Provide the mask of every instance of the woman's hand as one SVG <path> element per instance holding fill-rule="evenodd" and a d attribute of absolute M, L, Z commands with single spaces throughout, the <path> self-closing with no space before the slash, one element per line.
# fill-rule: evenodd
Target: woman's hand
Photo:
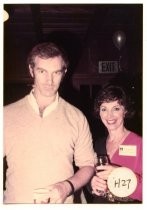
<path fill-rule="evenodd" d="M 98 196 L 102 195 L 102 192 L 105 193 L 107 189 L 107 182 L 106 181 L 102 179 L 97 176 L 93 176 L 92 181 L 91 179 L 91 183 L 92 193 L 98 195 Z"/>
<path fill-rule="evenodd" d="M 93 193 L 99 196 L 102 194 L 102 190 L 104 194 L 106 192 L 108 188 L 107 185 L 107 181 L 108 177 L 113 170 L 119 166 L 111 165 L 100 165 L 102 166 L 98 166 L 96 167 L 96 171 L 97 171 L 95 176 L 93 177 L 91 181 L 92 193 Z"/>
<path fill-rule="evenodd" d="M 109 165 L 101 165 L 96 167 L 96 176 L 100 178 L 101 179 L 105 180 L 105 182 L 108 178 L 108 177 L 113 170 L 117 168 L 118 168 L 118 166 L 107 164 Z"/>

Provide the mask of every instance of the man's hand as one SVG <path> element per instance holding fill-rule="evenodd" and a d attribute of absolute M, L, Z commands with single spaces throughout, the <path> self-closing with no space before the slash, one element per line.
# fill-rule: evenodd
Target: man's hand
<path fill-rule="evenodd" d="M 56 204 L 64 203 L 67 197 L 68 197 L 72 190 L 70 184 L 66 181 L 62 181 L 64 182 L 60 182 L 53 185 L 48 186 L 44 188 L 40 188 L 35 190 L 34 193 L 34 203 L 37 204 L 46 204 L 51 203 L 53 204 L 58 203 Z"/>

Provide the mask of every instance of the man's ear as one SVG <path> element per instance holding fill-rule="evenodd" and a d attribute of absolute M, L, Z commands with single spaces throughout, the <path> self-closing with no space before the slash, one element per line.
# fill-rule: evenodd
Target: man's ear
<path fill-rule="evenodd" d="M 32 78 L 34 77 L 34 72 L 33 68 L 29 65 L 29 71 Z"/>
<path fill-rule="evenodd" d="M 64 72 L 63 76 L 64 78 L 67 72 L 67 69 L 65 69 Z"/>

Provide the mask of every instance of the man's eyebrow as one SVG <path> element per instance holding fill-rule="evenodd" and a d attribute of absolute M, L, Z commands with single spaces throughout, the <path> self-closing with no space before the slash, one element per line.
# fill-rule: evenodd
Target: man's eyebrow
<path fill-rule="evenodd" d="M 47 70 L 41 67 L 37 67 L 37 70 L 43 70 L 47 71 Z"/>
<path fill-rule="evenodd" d="M 54 70 L 53 72 L 60 72 L 61 70 L 61 72 L 65 71 L 65 68 L 61 68 L 61 69 Z M 37 70 L 42 70 L 46 71 L 48 70 L 41 67 L 37 67 Z"/>

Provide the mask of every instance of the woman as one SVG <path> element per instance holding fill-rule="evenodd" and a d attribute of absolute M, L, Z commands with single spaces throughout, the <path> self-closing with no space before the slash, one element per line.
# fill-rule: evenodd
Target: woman
<path fill-rule="evenodd" d="M 125 119 L 132 117 L 133 113 L 131 106 L 131 102 L 130 98 L 126 95 L 125 91 L 120 87 L 112 85 L 107 85 L 101 90 L 95 100 L 94 109 L 96 116 L 100 118 L 105 127 L 107 128 L 108 134 L 105 140 L 105 153 L 109 156 L 110 164 L 103 166 L 97 166 L 95 170 L 104 170 L 100 172 L 96 172 L 95 176 L 92 178 L 91 183 L 92 192 L 94 195 L 93 203 L 109 203 L 113 202 L 118 203 L 134 203 L 142 202 L 142 138 L 135 133 L 129 130 L 125 126 Z M 110 173 L 116 168 L 121 166 L 129 168 L 133 171 L 137 178 L 137 186 L 134 192 L 128 197 L 124 199 L 119 198 L 114 196 L 110 193 L 106 193 L 100 196 L 100 191 L 108 192 L 107 180 Z M 119 149 L 120 145 L 133 145 L 135 149 L 133 156 L 132 156 L 127 152 L 123 155 L 119 153 Z M 99 142 L 96 142 L 95 146 L 95 150 L 98 155 L 99 146 Z"/>

